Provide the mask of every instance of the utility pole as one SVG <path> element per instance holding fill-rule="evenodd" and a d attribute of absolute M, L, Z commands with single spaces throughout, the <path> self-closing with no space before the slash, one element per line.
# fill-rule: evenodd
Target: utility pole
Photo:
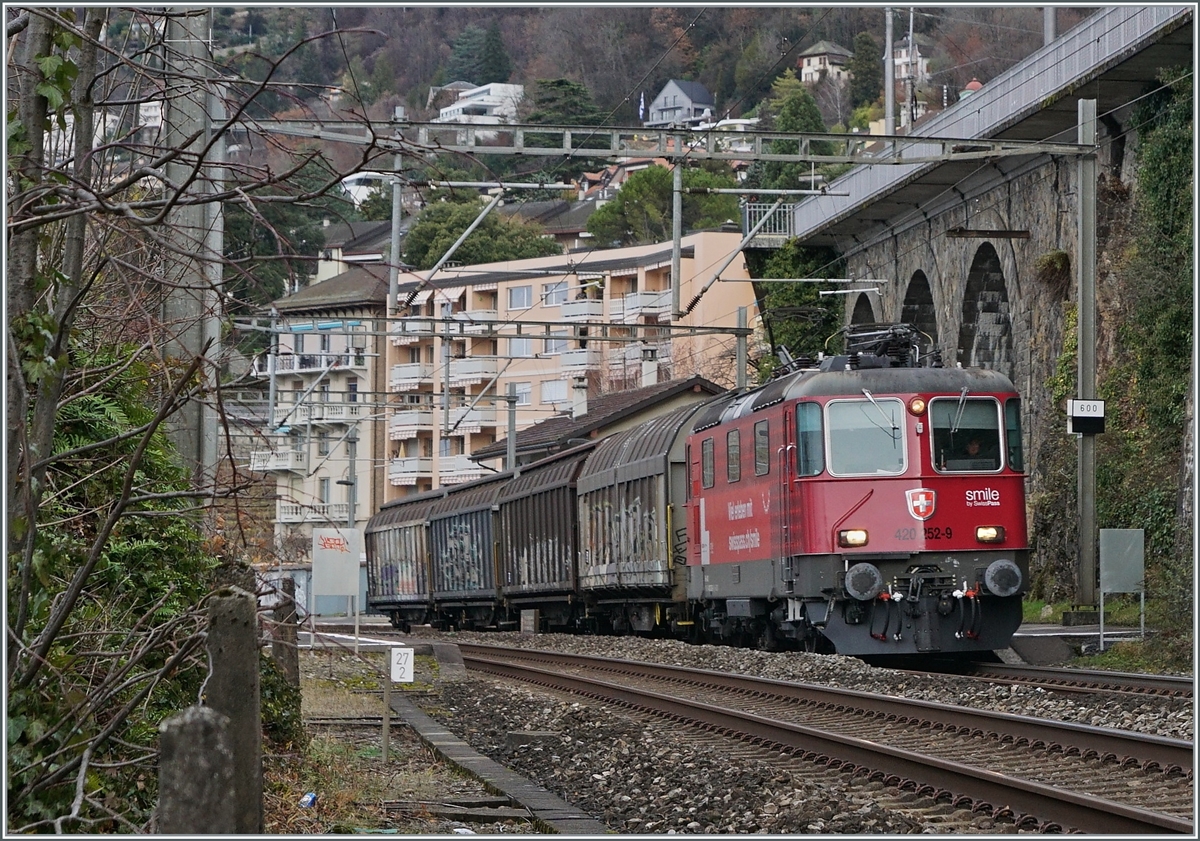
<path fill-rule="evenodd" d="M 682 219 L 682 175 L 684 160 L 682 147 L 684 136 L 682 131 L 674 136 L 675 152 L 675 165 L 673 173 L 672 212 L 672 233 L 673 237 L 671 282 L 672 296 L 672 318 L 677 319 L 682 316 L 681 307 L 681 244 L 683 224 Z"/>
<path fill-rule="evenodd" d="M 885 7 L 885 24 L 884 87 L 885 109 L 884 120 L 884 135 L 889 136 L 895 134 L 895 66 L 893 48 L 893 12 L 891 7 Z"/>
<path fill-rule="evenodd" d="M 916 70 L 915 62 L 916 54 L 916 48 L 914 30 L 914 9 L 910 7 L 908 38 L 907 63 L 908 68 L 906 89 L 909 133 L 911 133 L 916 120 L 916 104 L 915 100 Z"/>
<path fill-rule="evenodd" d="M 166 146 L 182 152 L 165 166 L 166 181 L 172 185 L 186 185 L 203 162 L 198 155 L 211 131 L 209 27 L 211 9 L 174 7 L 167 14 L 164 44 L 164 76 L 167 88 L 175 92 L 165 100 L 164 125 Z M 161 318 L 168 337 L 165 344 L 166 355 L 184 366 L 200 355 L 212 328 L 207 323 L 215 302 L 209 264 L 215 251 L 220 255 L 219 208 L 212 212 L 203 203 L 179 204 L 169 216 L 172 253 L 165 255 L 166 265 L 180 268 L 165 278 L 171 286 L 164 297 Z M 192 399 L 180 408 L 169 428 L 171 437 L 197 484 L 211 486 L 216 461 L 214 447 L 205 444 L 206 413 L 201 399 Z M 194 192 L 213 190 L 203 172 L 194 182 Z M 202 366 L 202 376 L 207 383 L 211 375 L 209 366 Z M 197 138 L 189 145 L 185 145 L 187 137 Z"/>
<path fill-rule="evenodd" d="M 1093 152 L 1079 157 L 1077 164 L 1078 196 L 1079 201 L 1076 264 L 1078 287 L 1078 305 L 1077 392 L 1080 400 L 1093 400 L 1096 396 L 1096 226 L 1097 156 Z M 1078 444 L 1079 561 L 1079 604 L 1092 605 L 1096 603 L 1097 540 L 1095 502 L 1096 474 L 1095 437 L 1090 434 L 1080 434 Z M 1095 100 L 1081 98 L 1078 102 L 1078 144 L 1095 148 L 1097 136 L 1097 104 Z"/>
<path fill-rule="evenodd" d="M 1044 45 L 1048 45 L 1056 39 L 1056 7 L 1043 7 L 1043 35 Z"/>

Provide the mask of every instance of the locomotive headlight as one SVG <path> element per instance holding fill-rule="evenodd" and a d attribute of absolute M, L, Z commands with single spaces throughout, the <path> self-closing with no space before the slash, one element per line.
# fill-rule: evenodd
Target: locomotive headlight
<path fill-rule="evenodd" d="M 997 596 L 1002 597 L 1012 596 L 1019 591 L 1022 585 L 1022 575 L 1020 569 L 1012 560 L 1000 559 L 992 562 L 987 568 L 984 577 L 984 583 L 988 591 Z"/>
<path fill-rule="evenodd" d="M 980 526 L 976 528 L 976 537 L 978 542 L 985 543 L 1003 543 L 1005 538 L 1005 529 L 1000 526 Z"/>
<path fill-rule="evenodd" d="M 911 399 L 908 404 L 908 409 L 912 415 L 919 416 L 925 413 L 926 407 L 926 403 L 924 399 L 917 397 Z"/>
<path fill-rule="evenodd" d="M 868 542 L 868 534 L 866 530 L 860 529 L 847 529 L 838 531 L 838 543 L 840 547 L 847 548 L 865 546 Z"/>

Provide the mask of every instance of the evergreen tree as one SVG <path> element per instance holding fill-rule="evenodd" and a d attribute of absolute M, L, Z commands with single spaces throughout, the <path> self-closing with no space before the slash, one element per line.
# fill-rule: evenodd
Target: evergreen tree
<path fill-rule="evenodd" d="M 552 125 L 600 125 L 604 115 L 596 106 L 591 91 L 584 85 L 565 78 L 541 79 L 536 81 L 533 102 L 534 109 L 526 119 L 530 123 Z"/>
<path fill-rule="evenodd" d="M 513 63 L 507 52 L 497 23 L 494 22 L 487 32 L 479 59 L 477 84 L 482 85 L 494 82 L 501 83 L 507 82 L 511 75 L 513 68 Z"/>
<path fill-rule="evenodd" d="M 780 99 L 772 99 L 770 104 L 775 112 L 772 131 L 802 134 L 827 132 L 815 100 L 801 83 L 791 84 L 795 74 L 789 69 L 773 84 L 773 91 L 779 90 Z M 747 186 L 762 189 L 797 189 L 802 187 L 801 177 L 809 174 L 812 168 L 806 163 L 788 163 L 776 161 L 766 161 L 753 163 L 747 177 Z M 792 140 L 776 140 L 771 143 L 771 151 L 778 154 L 797 154 L 800 142 Z M 828 154 L 832 151 L 828 141 L 812 141 L 809 148 L 815 154 Z"/>
<path fill-rule="evenodd" d="M 484 51 L 488 33 L 471 23 L 460 34 L 452 46 L 452 52 L 447 67 L 447 74 L 452 81 L 465 81 L 474 84 L 482 84 L 481 78 L 482 68 L 481 61 Z"/>
<path fill-rule="evenodd" d="M 853 56 L 847 63 L 847 69 L 851 76 L 850 89 L 851 106 L 854 108 L 875 102 L 879 98 L 883 84 L 882 62 L 880 48 L 871 35 L 864 32 L 856 36 L 853 43 Z"/>

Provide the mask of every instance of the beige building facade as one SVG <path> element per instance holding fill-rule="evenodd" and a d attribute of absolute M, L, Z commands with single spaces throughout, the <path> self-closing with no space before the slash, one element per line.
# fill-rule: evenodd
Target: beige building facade
<path fill-rule="evenodd" d="M 688 313 L 676 319 L 671 284 L 672 248 L 671 242 L 441 270 L 429 281 L 424 273 L 402 274 L 387 343 L 387 476 L 385 496 L 389 499 L 475 479 L 504 466 L 502 458 L 478 464 L 469 455 L 507 436 L 510 422 L 507 395 L 515 395 L 515 429 L 520 430 L 558 415 L 585 413 L 588 399 L 660 381 L 700 375 L 727 388 L 736 384 L 736 338 L 720 329 L 737 327 L 740 307 L 749 323 L 758 315 L 744 257 L 737 253 L 715 280 L 715 274 L 736 250 L 742 237 L 736 232 L 701 232 L 682 238 L 679 304 Z M 710 332 L 689 336 L 671 327 L 707 328 Z"/>

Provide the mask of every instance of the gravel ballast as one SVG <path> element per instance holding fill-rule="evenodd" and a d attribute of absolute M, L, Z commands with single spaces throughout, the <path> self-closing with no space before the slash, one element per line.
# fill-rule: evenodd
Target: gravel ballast
<path fill-rule="evenodd" d="M 1018 832 L 1013 824 L 971 814 L 795 760 L 783 765 L 766 761 L 759 750 L 728 744 L 720 747 L 676 734 L 670 723 L 637 717 L 614 707 L 472 675 L 465 680 L 441 685 L 439 698 L 426 711 L 477 749 L 524 775 L 622 833 L 757 833 L 786 834 Z M 654 662 L 846 688 L 868 692 L 1191 739 L 1193 726 L 1190 700 L 1117 695 L 1083 696 L 935 675 L 926 676 L 871 667 L 853 658 L 795 653 L 774 653 L 635 638 L 461 633 L 442 635 L 442 640 L 538 648 Z M 509 735 L 516 730 L 554 734 L 526 745 L 515 744 Z"/>

